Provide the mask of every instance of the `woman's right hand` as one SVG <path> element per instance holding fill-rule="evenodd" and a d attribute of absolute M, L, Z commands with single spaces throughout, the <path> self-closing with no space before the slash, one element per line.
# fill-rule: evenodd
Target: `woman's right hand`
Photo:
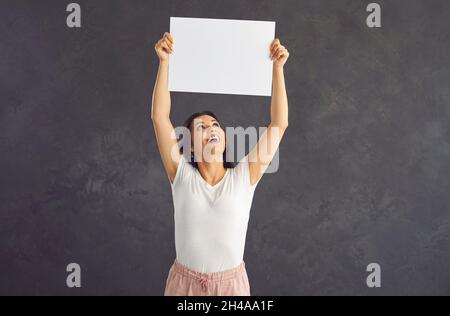
<path fill-rule="evenodd" d="M 155 50 L 160 61 L 160 62 L 164 62 L 168 61 L 169 57 L 169 56 L 173 51 L 173 47 L 174 41 L 172 36 L 167 32 L 165 32 L 163 36 L 155 45 Z"/>

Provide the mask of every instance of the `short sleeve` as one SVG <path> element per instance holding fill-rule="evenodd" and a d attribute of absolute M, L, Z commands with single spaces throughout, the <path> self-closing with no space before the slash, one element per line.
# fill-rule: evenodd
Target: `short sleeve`
<path fill-rule="evenodd" d="M 259 183 L 259 179 L 255 184 L 251 185 L 250 172 L 248 159 L 248 155 L 246 155 L 240 160 L 235 168 L 235 172 L 237 177 L 241 180 L 245 187 L 249 187 L 251 189 L 255 189 L 258 183 Z"/>
<path fill-rule="evenodd" d="M 175 176 L 172 183 L 171 184 L 172 188 L 187 178 L 192 172 L 193 167 L 187 162 L 183 154 L 181 154 L 180 157 Z"/>

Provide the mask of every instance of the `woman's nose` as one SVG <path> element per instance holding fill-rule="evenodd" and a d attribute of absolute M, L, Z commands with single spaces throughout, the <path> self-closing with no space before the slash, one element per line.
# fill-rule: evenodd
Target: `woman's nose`
<path fill-rule="evenodd" d="M 216 127 L 212 126 L 211 126 L 207 128 L 208 134 L 216 133 L 217 132 Z"/>

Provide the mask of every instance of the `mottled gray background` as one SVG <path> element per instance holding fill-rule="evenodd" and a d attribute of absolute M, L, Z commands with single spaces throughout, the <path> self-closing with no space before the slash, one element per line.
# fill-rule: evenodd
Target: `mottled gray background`
<path fill-rule="evenodd" d="M 264 177 L 256 191 L 248 231 L 245 257 L 253 295 L 352 295 L 450 294 L 450 3 L 446 0 L 377 1 L 382 5 L 382 29 L 370 29 L 365 25 L 367 0 L 224 1 L 77 1 L 82 7 L 82 29 L 66 28 L 66 1 L 7 1 L 0 2 L 0 208 L 0 294 L 63 295 L 127 294 L 162 295 L 169 267 L 175 257 L 173 215 L 170 187 L 159 158 L 149 114 L 152 93 L 158 62 L 152 46 L 169 28 L 169 16 L 270 20 L 277 21 L 276 33 L 292 53 L 285 70 L 290 108 L 290 126 L 280 148 L 280 170 Z M 205 108 L 216 112 L 228 126 L 263 126 L 268 122 L 270 99 L 263 97 L 178 93 L 172 93 L 172 120 L 178 126 L 191 112 Z M 82 289 L 67 289 L 65 266 L 72 261 L 82 266 Z M 374 261 L 382 266 L 382 288 L 370 290 L 366 285 L 366 265 Z"/>

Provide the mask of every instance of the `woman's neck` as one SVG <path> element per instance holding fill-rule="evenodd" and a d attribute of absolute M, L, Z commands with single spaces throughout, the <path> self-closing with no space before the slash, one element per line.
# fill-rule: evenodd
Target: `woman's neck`
<path fill-rule="evenodd" d="M 218 161 L 211 162 L 207 162 L 203 161 L 197 163 L 199 171 L 201 175 L 206 182 L 211 185 L 214 185 L 221 181 L 221 180 L 224 176 L 226 172 L 226 168 L 224 167 L 223 162 L 216 162 Z"/>

